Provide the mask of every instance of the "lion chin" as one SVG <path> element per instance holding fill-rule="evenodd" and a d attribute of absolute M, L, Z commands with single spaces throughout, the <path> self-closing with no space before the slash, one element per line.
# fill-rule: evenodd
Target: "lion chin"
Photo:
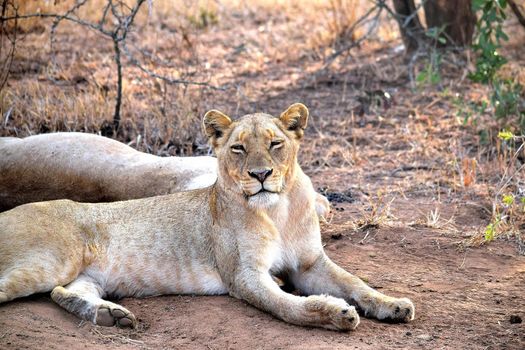
<path fill-rule="evenodd" d="M 251 196 L 248 199 L 248 205 L 252 208 L 256 208 L 265 209 L 273 206 L 277 204 L 279 200 L 279 194 L 273 192 L 263 191 Z"/>

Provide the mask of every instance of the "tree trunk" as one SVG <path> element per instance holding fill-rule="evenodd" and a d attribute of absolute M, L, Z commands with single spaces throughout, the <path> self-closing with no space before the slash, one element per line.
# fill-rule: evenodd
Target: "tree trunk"
<path fill-rule="evenodd" d="M 508 3 L 514 13 L 518 19 L 519 23 L 524 27 L 525 27 L 525 16 L 520 9 L 520 6 L 513 0 L 507 0 Z M 525 6 L 525 2 L 522 6 L 522 7 Z"/>
<path fill-rule="evenodd" d="M 467 46 L 471 44 L 476 21 L 476 17 L 472 9 L 471 0 L 428 0 L 424 3 L 425 17 L 428 29 L 434 27 L 440 28 L 443 27 L 443 33 L 445 34 L 447 42 L 446 45 Z"/>
<path fill-rule="evenodd" d="M 418 16 L 415 12 L 416 8 L 414 0 L 393 0 L 394 8 L 397 15 L 397 20 L 405 47 L 407 52 L 412 52 L 418 49 L 418 39 L 424 31 Z M 411 15 L 412 17 L 407 21 L 407 20 Z"/>

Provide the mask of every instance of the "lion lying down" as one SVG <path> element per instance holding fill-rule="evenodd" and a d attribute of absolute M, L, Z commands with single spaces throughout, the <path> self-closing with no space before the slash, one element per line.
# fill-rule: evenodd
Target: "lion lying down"
<path fill-rule="evenodd" d="M 236 121 L 215 110 L 209 111 L 204 118 L 205 130 L 217 155 L 219 169 L 217 182 L 207 188 L 142 199 L 109 203 L 91 204 L 62 200 L 27 204 L 0 214 L 0 303 L 35 293 L 51 291 L 51 298 L 61 306 L 81 318 L 99 325 L 136 326 L 136 318 L 129 310 L 102 298 L 133 296 L 140 297 L 165 294 L 230 294 L 293 324 L 343 330 L 353 330 L 359 322 L 356 306 L 366 316 L 405 322 L 414 319 L 414 306 L 409 299 L 387 296 L 369 287 L 358 278 L 334 264 L 323 251 L 315 205 L 316 195 L 309 179 L 296 162 L 299 143 L 307 123 L 308 111 L 302 104 L 293 104 L 277 118 L 264 114 L 247 115 Z M 271 275 L 282 276 L 306 297 L 289 294 L 279 288 Z"/>
<path fill-rule="evenodd" d="M 0 209 L 9 209 L 22 204 L 46 200 L 61 199 L 69 199 L 85 202 L 105 202 L 141 198 L 210 186 L 216 181 L 216 159 L 211 157 L 159 157 L 137 151 L 122 143 L 105 137 L 82 133 L 53 133 L 33 136 L 23 139 L 7 137 L 0 138 L 0 174 Z"/>
<path fill-rule="evenodd" d="M 23 139 L 8 137 L 0 138 L 0 211 L 8 210 L 22 204 L 57 199 L 69 199 L 82 202 L 108 202 L 149 197 L 211 186 L 217 180 L 217 162 L 215 157 L 160 157 L 140 152 L 122 143 L 105 137 L 82 133 L 53 133 L 31 136 Z M 316 209 L 320 217 L 326 217 L 330 209 L 327 199 L 318 193 L 316 203 Z"/>

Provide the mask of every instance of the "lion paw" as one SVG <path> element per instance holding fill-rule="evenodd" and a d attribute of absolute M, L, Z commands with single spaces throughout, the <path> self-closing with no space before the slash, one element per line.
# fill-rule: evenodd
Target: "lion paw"
<path fill-rule="evenodd" d="M 333 311 L 332 317 L 334 326 L 339 330 L 354 330 L 358 325 L 360 321 L 359 316 L 354 306 L 347 305 L 346 307 L 337 309 Z"/>
<path fill-rule="evenodd" d="M 320 319 L 324 321 L 322 325 L 324 328 L 340 330 L 353 330 L 358 326 L 360 319 L 355 307 L 349 305 L 342 299 L 324 295 L 319 296 L 314 296 L 308 297 L 309 300 L 307 304 L 308 309 L 319 314 Z"/>
<path fill-rule="evenodd" d="M 382 304 L 376 317 L 381 320 L 390 320 L 398 322 L 408 322 L 413 320 L 415 316 L 415 307 L 413 303 L 407 298 L 397 298 L 383 304 Z"/>
<path fill-rule="evenodd" d="M 330 203 L 326 197 L 318 193 L 316 195 L 315 206 L 316 212 L 321 221 L 327 220 L 326 219 L 331 210 Z"/>
<path fill-rule="evenodd" d="M 0 292 L 0 303 L 2 303 L 6 302 L 10 300 L 7 294 L 3 292 Z"/>
<path fill-rule="evenodd" d="M 135 316 L 129 311 L 123 307 L 115 304 L 110 305 L 104 304 L 97 309 L 96 320 L 96 325 L 107 326 L 111 326 L 116 325 L 120 327 L 128 327 L 135 328 L 137 322 Z"/>

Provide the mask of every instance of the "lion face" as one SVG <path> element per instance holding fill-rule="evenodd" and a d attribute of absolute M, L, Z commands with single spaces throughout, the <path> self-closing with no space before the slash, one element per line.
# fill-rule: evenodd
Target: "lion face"
<path fill-rule="evenodd" d="M 300 141 L 307 123 L 308 111 L 303 104 L 295 104 L 290 107 L 277 118 L 270 115 L 261 113 L 246 115 L 236 121 L 232 121 L 229 117 L 219 111 L 213 110 L 207 112 L 204 118 L 204 128 L 218 158 L 219 170 L 219 180 L 228 190 L 236 192 L 244 197 L 250 207 L 270 207 L 279 201 L 280 194 L 284 193 L 291 184 L 297 164 L 297 153 Z"/>

